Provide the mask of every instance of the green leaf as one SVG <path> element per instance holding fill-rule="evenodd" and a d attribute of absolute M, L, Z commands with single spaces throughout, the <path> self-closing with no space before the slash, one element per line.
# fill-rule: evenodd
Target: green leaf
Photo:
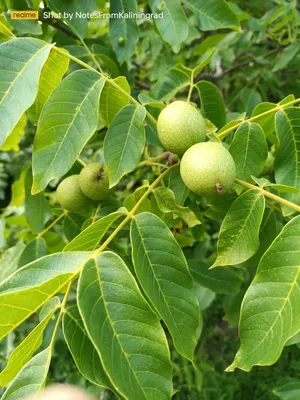
<path fill-rule="evenodd" d="M 158 13 L 162 12 L 161 7 L 163 3 L 163 18 L 158 18 L 154 19 L 155 24 L 163 40 L 169 44 L 174 52 L 177 53 L 180 49 L 181 45 L 186 39 L 188 35 L 189 28 L 187 19 L 185 14 L 181 7 L 181 0 L 164 0 L 163 2 L 160 0 L 150 0 L 149 4 L 151 8 L 152 13 Z"/>
<path fill-rule="evenodd" d="M 300 108 L 287 108 L 276 113 L 275 120 L 276 132 L 279 142 L 279 146 L 276 153 L 274 165 L 276 183 L 292 186 L 300 190 L 300 163 L 299 159 L 300 145 Z M 297 204 L 300 204 L 300 194 L 287 193 L 282 195 L 286 199 Z M 295 211 L 283 206 L 282 209 L 285 215 L 293 214 Z"/>
<path fill-rule="evenodd" d="M 238 129 L 235 134 L 229 150 L 235 162 L 237 171 L 236 178 L 247 181 L 251 180 L 251 175 L 258 176 L 260 175 L 264 167 L 268 154 L 268 148 L 264 132 L 258 124 L 254 123 L 244 122 Z"/>
<path fill-rule="evenodd" d="M 226 121 L 226 114 L 224 102 L 222 97 L 217 87 L 210 82 L 202 80 L 197 83 L 196 86 L 199 94 L 201 105 L 201 112 L 203 116 L 211 121 L 216 127 L 220 128 L 225 125 Z"/>
<path fill-rule="evenodd" d="M 11 32 L 9 28 L 7 27 L 0 21 L 0 43 L 3 42 L 10 40 L 15 38 L 15 35 Z"/>
<path fill-rule="evenodd" d="M 218 46 L 221 41 L 227 36 L 227 33 L 220 33 L 216 34 L 211 34 L 201 41 L 201 43 L 193 47 L 193 53 L 195 56 L 199 55 L 201 56 L 208 51 L 213 48 Z"/>
<path fill-rule="evenodd" d="M 51 215 L 51 212 L 49 204 L 46 198 L 43 193 L 39 193 L 35 195 L 31 195 L 31 188 L 33 180 L 32 177 L 32 172 L 31 168 L 29 168 L 26 175 L 25 182 L 25 213 L 26 219 L 30 227 L 34 233 L 40 233 L 44 228 L 45 224 Z M 39 210 L 39 212 L 36 211 Z"/>
<path fill-rule="evenodd" d="M 25 111 L 31 106 L 36 97 L 41 70 L 48 57 L 51 47 L 52 46 L 47 43 L 34 38 L 17 38 L 0 44 L 0 118 L 1 122 L 0 145 L 4 143 L 7 137 L 12 131 Z"/>
<path fill-rule="evenodd" d="M 193 70 L 194 77 L 197 75 L 208 65 L 216 51 L 216 48 L 211 48 L 213 49 L 210 49 L 203 54 L 201 55 L 200 62 Z M 207 81 L 203 81 L 201 82 L 205 82 Z M 220 94 L 219 91 L 218 94 Z M 222 101 L 223 103 L 223 98 Z"/>
<path fill-rule="evenodd" d="M 195 259 L 189 259 L 188 263 L 191 273 L 195 281 L 202 286 L 206 287 L 216 293 L 225 294 L 231 294 L 237 291 L 240 287 L 243 282 L 239 275 L 235 273 L 233 269 L 226 268 L 222 268 L 210 270 L 208 265 L 202 261 Z"/>
<path fill-rule="evenodd" d="M 154 99 L 146 94 L 144 93 L 140 93 L 138 96 L 138 98 L 141 104 L 145 106 L 150 106 L 150 107 L 162 109 L 165 108 L 165 103 L 162 101 Z"/>
<path fill-rule="evenodd" d="M 210 307 L 210 306 L 216 298 L 216 293 L 209 289 L 197 283 L 194 283 L 195 290 L 199 303 L 200 307 L 202 311 L 205 310 Z"/>
<path fill-rule="evenodd" d="M 85 252 L 74 252 L 72 253 L 59 253 L 46 256 L 35 261 L 19 269 L 0 284 L 0 340 L 24 321 L 35 312 L 47 301 L 59 291 L 72 279 L 77 275 L 86 261 L 91 257 L 91 253 Z"/>
<path fill-rule="evenodd" d="M 69 243 L 65 246 L 64 251 L 91 251 L 95 249 L 99 244 L 105 234 L 115 221 L 121 217 L 126 215 L 127 211 L 123 208 L 120 208 L 117 212 L 107 215 L 103 217 L 99 220 L 89 226 L 85 229 Z"/>
<path fill-rule="evenodd" d="M 47 246 L 45 241 L 42 237 L 38 237 L 32 240 L 33 241 L 28 242 L 23 250 L 18 262 L 18 266 L 19 268 L 48 254 L 48 251 Z"/>
<path fill-rule="evenodd" d="M 137 25 L 137 22 L 135 18 L 110 18 L 110 34 L 112 46 L 117 58 L 120 65 L 126 61 L 134 54 L 134 50 L 139 38 L 139 33 Z M 110 13 L 137 13 L 138 10 L 136 0 L 115 0 L 110 3 Z"/>
<path fill-rule="evenodd" d="M 66 342 L 78 369 L 83 376 L 91 382 L 96 385 L 103 387 L 111 388 L 110 383 L 103 369 L 100 358 L 95 347 L 89 338 L 86 332 L 80 315 L 77 306 L 75 305 L 66 308 L 63 319 L 63 331 Z"/>
<path fill-rule="evenodd" d="M 44 350 L 36 355 L 27 363 L 8 387 L 1 398 L 1 400 L 16 400 L 25 399 L 29 397 L 34 396 L 42 389 L 45 383 L 49 368 L 51 359 L 51 345 Z"/>
<path fill-rule="evenodd" d="M 100 114 L 100 119 L 106 127 L 109 127 L 114 118 L 122 108 L 130 104 L 129 98 L 122 92 L 123 90 L 130 96 L 130 87 L 125 77 L 119 76 L 112 81 L 122 88 L 121 91 L 109 82 L 106 81 L 101 94 L 100 99 L 100 106 L 99 110 Z"/>
<path fill-rule="evenodd" d="M 64 23 L 69 27 L 71 31 L 75 33 L 79 38 L 83 39 L 87 35 L 88 29 L 88 18 L 84 15 L 87 13 L 92 13 L 96 9 L 95 1 L 78 0 L 74 1 L 56 0 L 48 0 L 48 5 L 54 12 L 59 13 L 63 16 L 68 14 L 68 18 L 63 18 Z M 84 14 L 81 18 L 79 14 L 77 17 L 76 13 L 82 13 Z M 72 15 L 72 18 L 69 16 Z"/>
<path fill-rule="evenodd" d="M 277 382 L 273 390 L 274 395 L 276 395 L 279 399 L 284 400 L 298 400 L 300 396 L 300 382 L 298 379 L 290 377 L 286 377 Z"/>
<path fill-rule="evenodd" d="M 0 271 L 0 282 L 4 281 L 10 275 L 17 270 L 20 257 L 25 247 L 25 246 L 20 240 L 16 245 L 12 247 L 7 250 L 1 255 L 0 262 L 1 266 Z"/>
<path fill-rule="evenodd" d="M 35 103 L 33 105 L 30 110 L 31 111 L 31 115 L 37 123 L 44 106 L 47 102 L 51 94 L 61 81 L 64 75 L 67 71 L 69 66 L 69 59 L 67 50 L 64 55 L 59 52 L 54 48 L 52 48 L 48 58 L 42 69 Z"/>
<path fill-rule="evenodd" d="M 145 132 L 143 124 L 146 114 L 145 107 L 133 105 L 128 105 L 120 110 L 112 122 L 107 132 L 104 143 L 104 156 L 108 171 L 110 187 L 115 186 L 125 174 L 134 170 L 141 158 L 145 145 Z"/>
<path fill-rule="evenodd" d="M 231 366 L 227 370 L 232 371 L 236 368 L 248 371 L 255 365 L 271 365 L 277 361 L 287 340 L 296 334 L 300 330 L 299 307 L 299 291 L 300 277 L 299 256 L 300 234 L 300 217 L 298 216 L 285 225 L 281 232 L 273 242 L 261 259 L 255 277 L 247 291 L 242 304 L 239 331 L 241 345 Z"/>
<path fill-rule="evenodd" d="M 133 261 L 136 274 L 139 281 L 147 296 L 167 326 L 172 336 L 176 348 L 179 353 L 188 359 L 193 360 L 193 356 L 199 333 L 198 328 L 200 321 L 200 311 L 198 301 L 193 286 L 193 281 L 188 268 L 185 258 L 181 249 L 168 228 L 156 215 L 149 213 L 142 213 L 135 216 L 131 225 L 131 240 Z"/>
<path fill-rule="evenodd" d="M 146 192 L 148 190 L 149 186 L 149 182 L 147 182 L 147 184 L 141 186 L 136 189 L 135 191 L 125 198 L 124 203 L 124 207 L 130 212 Z M 151 202 L 149 198 L 146 198 L 140 205 L 136 211 L 136 213 L 138 212 L 151 211 L 152 207 Z"/>
<path fill-rule="evenodd" d="M 189 190 L 185 185 L 181 177 L 179 168 L 175 168 L 177 169 L 174 169 L 167 175 L 166 180 L 166 186 L 170 188 L 174 193 L 176 201 L 178 204 L 183 205 L 189 193 Z"/>
<path fill-rule="evenodd" d="M 282 53 L 278 59 L 276 61 L 272 69 L 273 72 L 286 68 L 290 61 L 293 60 L 296 56 L 300 48 L 298 41 L 296 41 L 296 42 L 289 45 L 290 46 L 285 47 Z"/>
<path fill-rule="evenodd" d="M 37 193 L 45 189 L 48 184 L 52 179 L 61 177 L 70 169 L 82 150 L 84 146 L 96 130 L 98 122 L 98 113 L 100 93 L 104 83 L 104 79 L 100 75 L 95 72 L 87 70 L 80 70 L 74 72 L 66 77 L 51 94 L 48 101 L 43 109 L 40 117 L 37 131 L 34 142 L 33 163 L 33 174 L 34 180 L 32 190 L 33 193 Z"/>
<path fill-rule="evenodd" d="M 16 207 L 20 207 L 23 203 L 25 200 L 25 182 L 26 176 L 28 169 L 28 165 L 26 165 L 21 171 L 19 178 L 13 182 L 11 189 L 12 195 L 12 197 L 10 205 Z"/>
<path fill-rule="evenodd" d="M 80 234 L 82 227 L 82 226 L 85 221 L 85 217 L 82 216 L 78 214 L 70 212 L 68 212 L 68 213 L 64 218 L 64 232 L 66 237 L 69 241 L 73 240 L 76 236 Z"/>
<path fill-rule="evenodd" d="M 171 189 L 164 187 L 157 187 L 153 192 L 159 208 L 162 212 L 167 213 L 173 213 L 174 218 L 180 217 L 186 222 L 189 227 L 193 227 L 197 225 L 202 224 L 201 223 L 196 216 L 188 207 L 184 207 L 178 204 L 175 199 L 175 196 Z"/>
<path fill-rule="evenodd" d="M 51 308 L 47 310 L 47 313 L 41 321 L 25 338 L 13 351 L 10 355 L 6 366 L 0 374 L 0 386 L 4 387 L 15 378 L 15 377 L 36 351 L 40 347 L 42 343 L 44 330 L 53 316 L 55 312 L 59 308 L 59 304 L 55 303 Z"/>
<path fill-rule="evenodd" d="M 216 30 L 217 29 L 229 28 L 235 30 L 239 32 L 241 31 L 240 24 L 236 15 L 235 14 L 224 0 L 184 0 L 184 3 L 193 11 L 197 18 L 199 22 L 200 29 L 204 31 Z"/>
<path fill-rule="evenodd" d="M 275 113 L 271 113 L 264 115 L 254 120 L 256 121 L 254 122 L 261 126 L 266 136 L 267 137 L 271 135 L 275 130 L 275 118 L 274 120 Z M 271 110 L 276 108 L 277 104 L 272 103 L 268 102 L 264 102 L 257 105 L 252 112 L 251 117 L 252 118 Z"/>
<path fill-rule="evenodd" d="M 97 44 L 92 44 L 91 48 L 94 54 L 103 66 L 103 67 L 107 69 L 111 72 L 111 76 L 116 76 L 117 78 L 120 74 L 120 73 L 119 69 L 114 59 L 113 53 L 108 50 L 107 47 L 102 46 Z"/>
<path fill-rule="evenodd" d="M 181 90 L 185 88 L 190 85 L 191 81 L 191 70 L 187 68 L 180 64 L 177 64 L 169 70 L 164 73 L 162 77 L 158 81 L 151 89 L 150 94 L 153 98 L 161 100 L 168 102 Z"/>
<path fill-rule="evenodd" d="M 111 252 L 103 252 L 84 266 L 80 277 L 78 289 L 78 298 L 79 310 L 90 338 L 98 351 L 105 371 L 120 394 L 132 400 L 161 399 L 170 399 L 172 392 L 171 366 L 168 347 L 165 335 L 158 318 L 144 299 L 133 277 L 125 264 L 120 257 Z"/>
<path fill-rule="evenodd" d="M 251 189 L 239 196 L 232 204 L 226 215 L 221 227 L 218 240 L 218 255 L 216 260 L 212 267 L 235 265 L 239 264 L 247 260 L 255 254 L 259 246 L 259 231 L 263 216 L 265 205 L 265 200 L 263 195 L 260 190 Z"/>
<path fill-rule="evenodd" d="M 8 151 L 12 150 L 15 151 L 19 151 L 19 144 L 21 140 L 21 137 L 25 134 L 25 130 L 27 123 L 27 118 L 25 112 L 21 117 L 17 124 L 14 128 L 11 133 L 6 139 L 2 146 L 0 146 L 0 151 Z"/>
<path fill-rule="evenodd" d="M 245 87 L 240 90 L 239 93 L 238 98 L 240 102 L 241 100 L 242 106 L 242 107 L 245 111 L 247 115 L 251 115 L 256 106 L 262 102 L 262 98 L 259 92 L 252 88 Z"/>
<path fill-rule="evenodd" d="M 274 189 L 279 192 L 284 193 L 299 193 L 300 191 L 300 189 L 294 188 L 296 187 L 281 184 L 267 183 L 266 183 L 262 186 L 265 187 L 270 187 Z"/>
<path fill-rule="evenodd" d="M 256 266 L 265 252 L 271 244 L 277 235 L 277 224 L 276 215 L 274 211 L 270 208 L 266 208 L 264 213 L 262 222 L 260 227 L 259 240 L 259 247 L 256 253 L 242 265 L 247 267 Z"/>

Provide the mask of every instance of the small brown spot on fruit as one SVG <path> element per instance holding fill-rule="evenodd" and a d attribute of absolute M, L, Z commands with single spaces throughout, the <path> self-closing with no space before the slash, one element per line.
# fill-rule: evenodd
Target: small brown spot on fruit
<path fill-rule="evenodd" d="M 223 190 L 223 186 L 221 184 L 217 183 L 216 185 L 216 189 L 218 193 L 221 193 Z"/>

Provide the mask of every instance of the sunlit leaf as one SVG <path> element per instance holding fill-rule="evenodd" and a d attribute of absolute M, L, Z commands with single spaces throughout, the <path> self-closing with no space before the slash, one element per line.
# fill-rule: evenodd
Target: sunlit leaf
<path fill-rule="evenodd" d="M 1 122 L 0 145 L 4 143 L 8 135 L 11 133 L 25 111 L 32 105 L 36 97 L 41 70 L 48 57 L 51 47 L 52 46 L 47 43 L 34 38 L 16 38 L 0 44 L 0 118 Z"/>

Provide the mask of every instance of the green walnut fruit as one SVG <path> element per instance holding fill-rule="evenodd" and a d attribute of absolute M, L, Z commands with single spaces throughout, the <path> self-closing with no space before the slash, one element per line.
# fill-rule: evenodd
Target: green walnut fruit
<path fill-rule="evenodd" d="M 158 136 L 161 143 L 165 149 L 180 156 L 184 154 L 186 150 L 190 148 L 194 144 L 202 142 L 205 140 L 206 126 L 205 122 L 198 110 L 188 103 L 183 101 L 175 101 L 166 107 L 160 114 L 157 123 Z"/>
<path fill-rule="evenodd" d="M 181 176 L 186 186 L 193 192 L 199 195 L 213 196 L 228 193 L 232 189 L 236 173 L 236 167 L 233 158 L 229 152 L 221 143 L 213 142 L 206 142 L 194 145 L 186 151 L 182 158 L 180 168 Z"/>
<path fill-rule="evenodd" d="M 85 195 L 89 198 L 93 200 L 98 200 L 96 201 L 103 200 L 109 193 L 109 183 L 108 174 L 106 166 L 102 163 L 91 163 L 82 169 L 79 178 L 79 182 L 81 189 Z"/>
<path fill-rule="evenodd" d="M 80 187 L 79 182 L 79 175 L 71 175 L 63 180 L 59 185 L 56 192 L 57 201 L 60 203 L 63 208 L 69 211 L 75 211 L 73 212 L 79 211 L 84 212 L 89 206 L 89 199 L 85 196 Z"/>

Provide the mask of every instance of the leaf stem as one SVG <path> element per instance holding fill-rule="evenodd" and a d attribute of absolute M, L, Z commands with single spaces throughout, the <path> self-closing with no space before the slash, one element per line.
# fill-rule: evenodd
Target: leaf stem
<path fill-rule="evenodd" d="M 77 63 L 85 68 L 95 72 L 105 78 L 110 85 L 118 89 L 119 93 L 120 92 L 129 99 L 132 103 L 136 105 L 141 106 L 141 104 L 133 97 L 129 94 L 121 87 L 116 83 L 115 84 L 114 80 L 107 75 L 102 72 L 97 71 L 97 70 L 89 65 L 78 58 L 67 53 L 55 46 L 56 51 L 67 56 L 73 61 Z M 157 123 L 157 122 L 155 118 L 146 110 L 147 117 L 148 117 L 156 127 Z"/>
<path fill-rule="evenodd" d="M 68 284 L 68 286 L 64 296 L 63 300 L 61 304 L 60 310 L 52 335 L 50 344 L 51 348 L 52 349 L 55 342 L 56 335 L 62 318 L 68 298 L 69 294 L 70 293 L 73 281 L 73 278 Z"/>
<path fill-rule="evenodd" d="M 149 165 L 149 163 L 158 162 L 167 159 L 170 155 L 172 153 L 166 152 L 159 154 L 158 156 L 150 157 L 147 159 L 139 163 L 136 168 L 137 169 L 141 168 L 145 166 Z"/>
<path fill-rule="evenodd" d="M 78 157 L 77 159 L 78 163 L 79 163 L 84 167 L 88 164 L 82 160 L 82 159 Z"/>
<path fill-rule="evenodd" d="M 187 101 L 189 103 L 191 99 L 191 97 L 194 87 L 194 70 L 192 70 L 191 75 L 191 79 L 190 86 L 188 94 Z"/>
<path fill-rule="evenodd" d="M 103 74 L 104 74 L 104 72 L 101 67 L 98 61 L 93 53 L 87 45 L 84 40 L 80 38 L 80 40 L 82 44 L 85 48 L 92 59 L 100 72 Z"/>
<path fill-rule="evenodd" d="M 66 210 L 64 210 L 52 223 L 36 236 L 38 237 L 36 238 L 40 238 L 41 237 L 47 232 L 54 226 L 66 215 L 67 215 L 68 211 Z"/>
<path fill-rule="evenodd" d="M 125 218 L 114 231 L 100 247 L 100 248 L 95 251 L 95 255 L 96 255 L 102 252 L 109 244 L 119 232 L 126 224 L 127 222 L 131 220 L 140 206 L 157 185 L 170 171 L 179 166 L 179 163 L 177 163 L 172 166 L 167 168 L 164 172 L 160 174 L 158 178 L 151 184 L 143 195 L 128 214 Z"/>
<path fill-rule="evenodd" d="M 279 104 L 275 107 L 262 113 L 241 121 L 225 130 L 218 134 L 217 133 L 217 137 L 221 140 L 222 140 L 231 132 L 236 129 L 241 125 L 246 122 L 252 122 L 266 115 L 268 115 L 276 112 L 280 110 L 284 109 L 297 103 L 300 102 L 300 98 L 298 98 L 294 100 L 282 105 Z"/>
<path fill-rule="evenodd" d="M 238 179 L 235 179 L 235 182 L 245 187 L 252 189 L 260 190 L 263 194 L 264 196 L 269 198 L 279 203 L 297 211 L 300 212 L 300 206 L 285 199 L 266 190 L 260 187 Z"/>

